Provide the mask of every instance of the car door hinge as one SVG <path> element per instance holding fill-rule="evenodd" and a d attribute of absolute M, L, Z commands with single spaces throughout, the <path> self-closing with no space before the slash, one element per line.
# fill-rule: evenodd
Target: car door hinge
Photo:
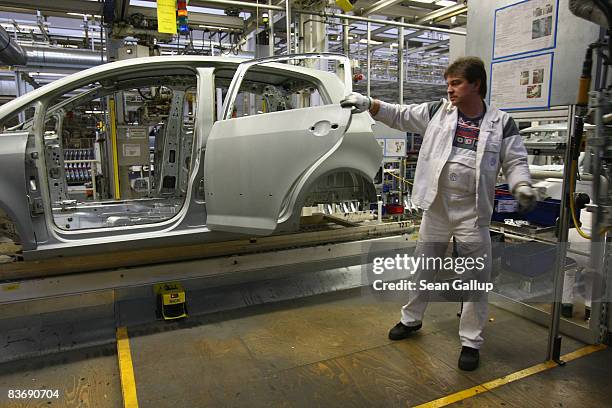
<path fill-rule="evenodd" d="M 41 197 L 34 197 L 28 196 L 28 200 L 30 205 L 30 210 L 33 215 L 37 215 L 45 213 L 44 212 L 44 206 L 43 201 Z"/>

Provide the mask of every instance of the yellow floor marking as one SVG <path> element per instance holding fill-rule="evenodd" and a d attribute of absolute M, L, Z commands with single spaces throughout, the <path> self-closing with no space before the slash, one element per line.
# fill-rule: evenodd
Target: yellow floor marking
<path fill-rule="evenodd" d="M 599 344 L 597 345 L 593 345 L 584 347 L 573 352 L 566 354 L 560 358 L 564 361 L 569 362 L 584 356 L 592 353 L 598 351 L 605 349 L 607 346 L 603 344 Z"/>
<path fill-rule="evenodd" d="M 414 408 L 432 408 L 443 407 L 451 404 L 486 392 L 504 385 L 558 366 L 554 361 L 547 361 L 536 365 L 484 383 L 468 389 L 460 391 L 438 399 L 417 406 Z M 565 355 L 560 358 L 564 361 L 568 362 L 606 348 L 604 344 L 587 346 Z"/>
<path fill-rule="evenodd" d="M 119 327 L 116 334 L 117 340 L 117 346 L 119 366 L 124 408 L 138 408 L 138 404 L 135 379 L 128 335 L 126 327 Z"/>

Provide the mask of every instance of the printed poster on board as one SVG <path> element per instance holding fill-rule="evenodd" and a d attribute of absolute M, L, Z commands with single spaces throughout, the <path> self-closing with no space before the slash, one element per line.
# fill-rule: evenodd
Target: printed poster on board
<path fill-rule="evenodd" d="M 514 58 L 509 60 L 495 61 L 491 64 L 490 97 L 490 103 L 501 109 L 511 110 L 518 109 L 546 108 L 550 106 L 551 81 L 553 64 L 553 52 L 534 56 Z"/>
<path fill-rule="evenodd" d="M 528 0 L 495 10 L 494 30 L 493 59 L 512 56 L 554 48 L 556 44 L 556 35 L 558 0 Z"/>

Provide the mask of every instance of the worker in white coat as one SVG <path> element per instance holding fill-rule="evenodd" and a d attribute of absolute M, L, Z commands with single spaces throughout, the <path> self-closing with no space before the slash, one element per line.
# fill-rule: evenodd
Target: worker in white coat
<path fill-rule="evenodd" d="M 393 128 L 423 135 L 423 142 L 419 153 L 412 194 L 412 202 L 424 210 L 415 256 L 443 258 L 452 236 L 456 239 L 458 256 L 466 258 L 481 258 L 483 269 L 474 268 L 471 272 L 479 282 L 489 282 L 491 269 L 491 243 L 489 228 L 493 210 L 495 185 L 500 167 L 522 211 L 529 211 L 535 205 L 536 197 L 531 182 L 527 159 L 527 153 L 515 122 L 508 114 L 486 104 L 484 100 L 487 90 L 486 72 L 482 61 L 475 57 L 463 57 L 452 63 L 445 72 L 448 100 L 419 104 L 404 105 L 390 104 L 353 92 L 341 101 L 341 106 L 353 108 L 353 113 L 369 111 L 373 118 Z M 483 343 L 482 333 L 487 317 L 487 293 L 479 293 L 479 297 L 465 301 L 460 321 L 459 334 L 462 346 L 458 364 L 461 370 L 473 370 L 478 368 L 480 347 Z M 389 331 L 389 338 L 393 340 L 404 339 L 420 328 L 430 295 L 428 291 L 420 290 L 410 291 L 407 304 L 402 307 L 400 322 Z M 420 268 L 415 275 L 416 280 L 434 281 L 436 272 Z"/>

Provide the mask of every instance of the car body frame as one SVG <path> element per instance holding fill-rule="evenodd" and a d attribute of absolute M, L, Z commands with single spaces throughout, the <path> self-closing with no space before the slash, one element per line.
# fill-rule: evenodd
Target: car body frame
<path fill-rule="evenodd" d="M 0 206 L 6 223 L 18 237 L 26 260 L 79 254 L 108 253 L 121 250 L 229 240 L 246 235 L 268 235 L 298 230 L 302 206 L 355 200 L 365 205 L 376 199 L 372 179 L 380 165 L 382 153 L 371 129 L 373 122 L 368 114 L 355 114 L 338 103 L 352 89 L 348 58 L 334 54 L 304 54 L 247 61 L 221 57 L 185 56 L 140 58 L 105 64 L 68 76 L 31 92 L 0 107 L 0 122 L 29 107 L 34 109 L 32 117 L 0 133 Z M 130 89 L 160 89 L 164 86 L 172 89 L 170 113 L 163 115 L 163 145 L 156 159 L 155 172 L 164 174 L 155 183 L 158 195 L 135 199 L 121 198 L 118 192 L 96 202 L 76 202 L 66 193 L 61 129 L 75 105 L 93 98 L 109 106 L 115 102 L 114 96 Z M 117 131 L 119 123 L 113 107 L 104 114 L 99 126 L 117 165 Z M 268 109 L 264 112 L 236 117 L 237 99 L 242 98 L 243 107 L 256 99 Z M 313 68 L 311 62 L 339 66 L 339 75 Z M 318 106 L 289 107 L 289 100 L 319 100 Z M 118 187 L 117 168 L 110 164 L 106 172 L 109 179 L 114 172 L 114 186 Z M 162 189 L 167 183 L 176 194 L 171 199 Z M 261 93 L 263 97 L 248 95 L 245 90 Z M 144 185 L 153 182 L 150 178 L 140 182 Z M 306 85 L 309 97 L 302 94 Z M 186 120 L 180 124 L 181 111 Z M 175 154 L 183 161 L 176 164 Z"/>

